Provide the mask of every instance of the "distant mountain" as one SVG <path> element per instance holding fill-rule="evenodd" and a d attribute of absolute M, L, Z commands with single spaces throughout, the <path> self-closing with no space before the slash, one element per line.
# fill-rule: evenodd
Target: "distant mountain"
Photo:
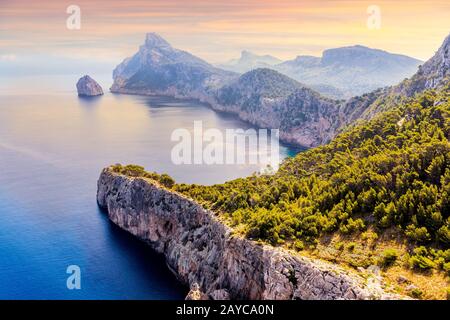
<path fill-rule="evenodd" d="M 145 44 L 140 47 L 138 52 L 133 56 L 124 60 L 121 64 L 117 66 L 113 72 L 114 83 L 111 88 L 112 92 L 169 95 L 179 97 L 194 97 L 201 98 L 206 96 L 212 91 L 223 85 L 226 81 L 238 77 L 234 73 L 217 68 L 185 51 L 174 48 L 165 40 L 155 33 L 149 33 L 146 36 Z"/>
<path fill-rule="evenodd" d="M 311 147 L 326 143 L 338 133 L 357 121 L 370 119 L 380 112 L 393 108 L 401 101 L 430 88 L 438 88 L 448 83 L 449 71 L 449 36 L 434 57 L 427 61 L 411 79 L 406 79 L 396 86 L 381 88 L 347 100 L 338 100 L 327 98 L 309 88 L 303 84 L 275 70 L 266 68 L 255 69 L 241 75 L 215 67 L 200 59 L 184 51 L 176 49 L 156 34 L 148 34 L 145 43 L 132 58 L 127 59 L 114 70 L 114 83 L 111 91 L 116 92 L 194 98 L 208 103 L 213 109 L 236 114 L 242 119 L 260 127 L 280 129 L 281 140 Z M 313 65 L 325 79 L 329 78 L 342 86 L 369 86 L 366 72 L 377 80 L 383 73 L 387 80 L 389 72 L 397 73 L 411 62 L 411 58 L 392 54 L 382 51 L 357 46 L 345 48 L 327 50 L 322 58 L 304 56 L 295 58 L 295 65 L 302 66 Z M 311 86 L 332 90 L 333 86 L 325 84 L 307 84 Z"/>
<path fill-rule="evenodd" d="M 440 89 L 448 84 L 450 76 L 450 35 L 448 35 L 441 46 L 432 58 L 425 62 L 411 78 L 403 80 L 397 85 L 376 90 L 358 97 L 351 98 L 342 106 L 342 111 L 345 116 L 345 125 L 360 119 L 367 120 L 372 118 L 381 112 L 388 110 L 402 102 L 428 89 Z"/>
<path fill-rule="evenodd" d="M 395 84 L 407 77 L 412 76 L 422 62 L 416 59 L 407 56 L 389 53 L 385 51 L 365 47 L 358 45 L 347 47 L 325 50 L 321 58 L 310 56 L 298 56 L 296 59 L 284 62 L 275 66 L 274 69 L 295 79 L 309 86 L 326 86 L 339 90 L 334 93 L 331 91 L 322 90 L 322 93 L 332 96 L 336 98 L 349 97 L 366 93 L 381 87 Z M 343 93 L 341 97 L 335 95 L 340 92 Z"/>
<path fill-rule="evenodd" d="M 286 75 L 331 98 L 342 99 L 370 92 L 379 88 L 396 84 L 415 73 L 422 61 L 404 55 L 394 54 L 381 50 L 368 48 L 360 45 L 324 50 L 322 57 L 304 55 L 298 56 L 294 59 L 283 62 L 275 57 L 268 55 L 257 55 L 248 51 L 242 51 L 241 57 L 217 66 L 223 69 L 241 73 L 260 68 L 270 68 Z"/>
<path fill-rule="evenodd" d="M 408 80 L 403 81 L 402 83 L 394 88 L 394 92 L 405 95 L 410 96 L 414 95 L 416 92 L 420 92 L 429 89 L 435 89 L 447 85 L 450 75 L 450 35 L 448 35 L 441 46 L 432 58 L 430 59 L 421 66 L 416 74 Z"/>
<path fill-rule="evenodd" d="M 259 68 L 267 68 L 273 66 L 282 62 L 283 61 L 279 59 L 270 55 L 258 55 L 244 49 L 241 53 L 240 58 L 231 60 L 226 63 L 217 65 L 219 67 L 223 69 L 240 73 L 245 73 L 245 72 Z"/>
<path fill-rule="evenodd" d="M 242 119 L 263 127 L 280 128 L 280 136 L 282 140 L 297 143 L 306 147 L 316 146 L 327 142 L 349 125 L 362 120 L 367 120 L 382 112 L 396 107 L 404 100 L 428 89 L 437 89 L 448 84 L 450 60 L 449 36 L 435 55 L 421 67 L 410 79 L 406 79 L 395 86 L 380 88 L 362 95 L 353 97 L 345 101 L 328 99 L 309 89 L 302 84 L 273 70 L 265 69 L 254 70 L 243 75 L 238 79 L 221 88 L 216 99 L 217 104 L 213 108 L 238 114 Z M 343 66 L 364 66 L 361 59 L 356 59 L 352 62 L 350 58 L 333 52 L 325 54 L 325 64 L 336 66 L 337 60 Z M 303 56 L 296 59 L 298 65 L 319 64 L 324 63 L 323 58 L 319 61 L 313 57 Z M 376 54 L 385 55 L 378 50 L 374 50 Z M 400 56 L 399 61 L 405 60 Z M 362 48 L 358 46 L 357 51 Z"/>
<path fill-rule="evenodd" d="M 185 98 L 194 98 L 208 103 L 213 109 L 236 114 L 242 119 L 260 127 L 273 128 L 279 128 L 281 139 L 307 146 L 311 146 L 327 141 L 330 137 L 329 131 L 332 122 L 328 119 L 333 117 L 337 112 L 339 104 L 321 96 L 317 93 L 298 82 L 274 70 L 266 68 L 259 68 L 248 72 L 241 75 L 215 67 L 187 52 L 174 48 L 160 36 L 154 33 L 148 33 L 145 42 L 133 57 L 124 60 L 113 72 L 114 82 L 111 92 L 153 95 L 166 95 Z M 244 53 L 244 57 L 250 57 L 250 54 Z"/>

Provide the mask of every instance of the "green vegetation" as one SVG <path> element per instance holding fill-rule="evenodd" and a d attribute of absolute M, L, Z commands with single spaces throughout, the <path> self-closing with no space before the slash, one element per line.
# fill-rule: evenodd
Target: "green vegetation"
<path fill-rule="evenodd" d="M 383 253 L 381 264 L 384 267 L 388 267 L 393 265 L 396 261 L 398 257 L 398 253 L 397 250 L 393 249 L 386 249 Z"/>
<path fill-rule="evenodd" d="M 276 175 L 258 175 L 213 186 L 185 185 L 176 185 L 175 189 L 190 196 L 204 205 L 227 216 L 233 225 L 245 225 L 247 237 L 265 240 L 273 244 L 299 239 L 308 244 L 328 233 L 352 234 L 364 231 L 369 226 L 374 227 L 377 234 L 388 228 L 395 228 L 413 244 L 432 244 L 439 248 L 447 248 L 450 244 L 450 147 L 448 139 L 450 132 L 450 106 L 448 90 L 440 94 L 430 91 L 393 110 L 384 113 L 369 122 L 361 124 L 340 135 L 327 145 L 304 152 L 285 162 Z"/>
<path fill-rule="evenodd" d="M 146 178 L 151 179 L 158 182 L 164 186 L 170 189 L 174 186 L 175 182 L 173 178 L 166 174 L 158 174 L 154 172 L 149 172 L 145 171 L 144 167 L 136 165 L 129 165 L 123 166 L 119 164 L 113 165 L 113 171 L 127 176 L 134 177 L 142 177 Z"/>
<path fill-rule="evenodd" d="M 413 288 L 410 293 L 411 297 L 412 297 L 416 299 L 420 299 L 421 298 L 423 294 L 422 290 L 421 290 L 417 288 Z"/>

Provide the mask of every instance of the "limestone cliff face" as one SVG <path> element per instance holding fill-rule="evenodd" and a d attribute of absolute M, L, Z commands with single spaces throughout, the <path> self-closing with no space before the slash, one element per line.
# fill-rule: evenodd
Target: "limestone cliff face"
<path fill-rule="evenodd" d="M 114 82 L 110 91 L 117 93 L 123 93 L 157 95 L 162 95 L 185 98 L 200 98 L 205 95 L 208 96 L 216 89 L 230 79 L 234 79 L 238 75 L 231 72 L 219 69 L 211 65 L 205 61 L 185 51 L 174 48 L 165 40 L 157 34 L 153 33 L 148 33 L 144 44 L 140 47 L 138 52 L 131 57 L 126 59 L 116 67 L 113 73 Z"/>
<path fill-rule="evenodd" d="M 165 188 L 150 180 L 139 178 L 131 178 L 113 172 L 108 168 L 103 170 L 98 181 L 97 201 L 99 205 L 106 210 L 111 221 L 120 227 L 148 243 L 151 247 L 165 256 L 168 265 L 181 281 L 192 286 L 196 282 L 201 290 L 210 297 L 229 297 L 233 299 L 362 299 L 381 298 L 385 299 L 394 297 L 383 291 L 376 277 L 369 278 L 369 283 L 361 277 L 327 263 L 293 255 L 287 251 L 269 246 L 261 246 L 252 241 L 233 235 L 232 230 L 219 221 L 213 212 L 206 210 L 192 200 Z"/>

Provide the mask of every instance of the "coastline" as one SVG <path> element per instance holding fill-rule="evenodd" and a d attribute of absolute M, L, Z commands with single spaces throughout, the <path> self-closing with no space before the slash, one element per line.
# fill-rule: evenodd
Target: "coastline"
<path fill-rule="evenodd" d="M 114 94 L 119 94 L 143 96 L 161 96 L 184 100 L 185 99 L 195 101 L 204 105 L 216 112 L 231 115 L 236 117 L 240 120 L 258 128 L 276 128 L 280 126 L 263 122 L 259 119 L 239 110 L 228 109 L 218 104 L 209 96 L 196 92 L 192 92 L 188 95 L 181 95 L 176 92 L 160 91 L 156 91 L 150 90 L 147 92 L 140 90 L 136 90 L 121 88 L 114 88 L 114 86 L 110 88 L 110 92 Z M 308 135 L 300 134 L 297 138 L 294 132 L 286 132 L 279 128 L 279 138 L 282 143 L 293 146 L 297 148 L 306 149 L 316 147 L 329 141 L 333 136 L 331 133 L 318 140 L 308 139 Z M 330 128 L 334 130 L 334 126 Z"/>

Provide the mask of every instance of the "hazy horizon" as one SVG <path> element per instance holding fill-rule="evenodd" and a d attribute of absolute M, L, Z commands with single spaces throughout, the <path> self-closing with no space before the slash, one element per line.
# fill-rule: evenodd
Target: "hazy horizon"
<path fill-rule="evenodd" d="M 46 1 L 37 3 L 28 0 L 2 1 L 0 16 L 0 64 L 5 73 L 16 67 L 26 70 L 33 67 L 43 71 L 48 66 L 49 73 L 92 68 L 105 72 L 136 52 L 148 32 L 156 32 L 169 41 L 173 46 L 190 52 L 212 63 L 221 63 L 239 56 L 243 49 L 262 55 L 267 54 L 283 60 L 292 59 L 299 55 L 311 55 L 320 56 L 325 49 L 347 46 L 360 45 L 405 55 L 425 61 L 434 54 L 450 30 L 450 21 L 446 15 L 450 8 L 449 1 L 411 2 L 406 6 L 400 1 L 380 1 L 376 3 L 365 1 L 299 1 L 289 0 L 277 1 L 231 0 L 226 2 L 197 0 L 182 2 L 178 0 L 159 0 L 149 1 L 135 0 L 124 3 L 117 1 L 88 1 L 62 2 Z M 74 4 L 81 8 L 81 30 L 70 30 L 66 27 L 67 7 Z M 368 7 L 375 4 L 379 7 L 381 20 L 380 29 L 367 27 Z"/>

